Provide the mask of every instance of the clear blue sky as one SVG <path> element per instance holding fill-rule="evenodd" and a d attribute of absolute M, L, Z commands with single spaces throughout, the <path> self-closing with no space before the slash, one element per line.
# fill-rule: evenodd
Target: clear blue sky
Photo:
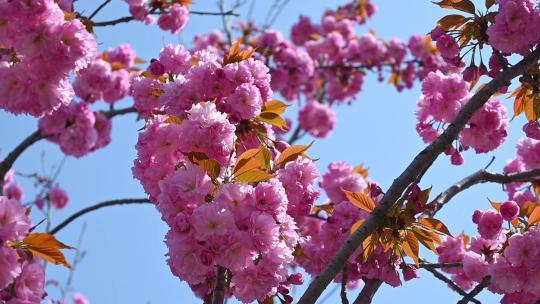
<path fill-rule="evenodd" d="M 88 252 L 77 270 L 73 282 L 76 290 L 85 293 L 93 303 L 104 304 L 128 303 L 132 304 L 199 303 L 187 286 L 171 275 L 164 256 L 166 249 L 163 239 L 167 229 L 152 205 L 134 205 L 103 209 L 80 219 L 58 234 L 59 239 L 68 244 L 76 244 L 83 223 L 88 223 L 82 247 Z M 386 188 L 424 146 L 415 130 L 415 104 L 420 92 L 417 88 L 398 94 L 390 85 L 378 83 L 373 74 L 367 78 L 364 90 L 352 106 L 339 106 L 337 128 L 330 138 L 316 142 L 309 155 L 319 158 L 318 166 L 322 173 L 330 161 L 345 160 L 352 164 L 363 163 L 370 168 L 370 176 Z M 132 115 L 114 118 L 112 144 L 79 160 L 69 157 L 58 181 L 69 192 L 70 202 L 67 208 L 54 214 L 52 223 L 58 223 L 78 209 L 109 199 L 145 197 L 142 189 L 137 181 L 132 178 L 131 167 L 135 154 L 134 146 L 141 123 Z M 156 57 L 164 43 L 189 43 L 194 35 L 204 33 L 221 26 L 219 17 L 192 16 L 188 26 L 180 35 L 171 35 L 151 26 L 134 23 L 96 29 L 96 36 L 102 50 L 129 41 L 142 59 Z M 378 8 L 375 18 L 359 30 L 360 34 L 372 27 L 379 37 L 407 39 L 411 34 L 428 32 L 439 18 L 451 12 L 437 7 L 427 0 L 402 1 L 374 0 Z M 515 144 L 522 135 L 520 128 L 524 121 L 520 118 L 513 122 L 507 142 L 494 153 L 477 156 L 470 152 L 465 153 L 466 164 L 459 167 L 451 166 L 447 157 L 441 157 L 423 179 L 423 187 L 433 186 L 433 193 L 439 193 L 453 183 L 487 164 L 493 155 L 497 157 L 491 168 L 499 172 L 506 161 L 515 153 Z M 422 279 L 406 283 L 400 288 L 383 287 L 375 297 L 374 303 L 399 302 L 403 304 L 422 303 L 455 303 L 459 297 L 441 282 L 431 278 L 429 273 L 421 271 Z M 474 208 L 488 209 L 487 197 L 501 201 L 506 198 L 499 185 L 482 185 L 457 196 L 448 207 L 439 213 L 453 232 L 476 232 L 470 218 Z M 23 116 L 15 117 L 0 111 L 0 157 L 38 127 L 35 119 Z M 286 34 L 301 13 L 318 21 L 325 8 L 333 7 L 346 1 L 291 0 L 274 26 Z M 45 168 L 50 168 L 61 161 L 63 155 L 55 144 L 42 142 L 30 148 L 15 164 L 15 170 L 26 173 L 40 171 L 42 154 L 46 161 Z M 127 15 L 127 6 L 123 1 L 115 0 L 94 19 L 101 21 Z M 68 272 L 65 268 L 48 266 L 48 278 L 59 280 L 63 285 Z M 217 11 L 215 1 L 198 0 L 191 9 L 202 11 Z M 262 21 L 271 0 L 258 0 L 255 9 L 256 20 Z M 77 6 L 84 6 L 87 14 L 102 1 L 78 1 Z M 27 200 L 34 197 L 32 183 L 18 178 L 25 186 Z M 499 297 L 484 293 L 479 299 L 486 302 L 495 302 Z M 339 303 L 337 292 L 325 303 Z M 59 294 L 53 286 L 48 291 L 53 295 Z M 132 100 L 125 100 L 119 105 L 128 106 Z M 426 249 L 420 253 L 432 259 Z M 295 295 L 300 295 L 304 288 L 298 288 Z M 511 106 L 511 100 L 503 100 L 507 106 Z M 358 290 L 348 292 L 352 298 Z M 247 7 L 241 11 L 245 16 Z"/>

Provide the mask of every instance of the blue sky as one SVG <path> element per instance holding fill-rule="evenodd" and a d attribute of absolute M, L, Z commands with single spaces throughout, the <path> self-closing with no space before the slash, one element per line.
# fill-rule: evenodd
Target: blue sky
<path fill-rule="evenodd" d="M 87 225 L 82 247 L 87 253 L 76 271 L 73 283 L 77 291 L 85 293 L 93 303 L 105 304 L 122 303 L 201 303 L 192 294 L 188 287 L 171 274 L 164 258 L 166 250 L 163 239 L 167 229 L 152 205 L 131 205 L 100 210 L 76 221 L 57 235 L 66 244 L 76 244 L 83 224 Z M 418 87 L 398 94 L 392 86 L 376 82 L 376 75 L 368 75 L 363 91 L 352 105 L 338 107 L 338 126 L 330 138 L 316 141 L 309 155 L 320 159 L 317 163 L 322 174 L 330 161 L 345 160 L 354 165 L 364 163 L 370 170 L 370 176 L 386 189 L 424 146 L 415 129 L 415 104 L 420 93 Z M 135 154 L 137 131 L 143 124 L 132 115 L 114 118 L 112 141 L 110 145 L 81 159 L 68 158 L 58 180 L 61 186 L 68 190 L 70 201 L 68 207 L 54 214 L 52 220 L 57 223 L 81 208 L 109 199 L 145 197 L 139 182 L 132 178 L 131 167 Z M 172 35 L 159 30 L 156 26 L 147 26 L 136 22 L 105 28 L 96 28 L 96 36 L 102 50 L 126 42 L 131 43 L 140 57 L 147 59 L 154 58 L 165 43 L 189 43 L 195 34 L 201 34 L 221 26 L 221 19 L 217 17 L 192 15 L 187 28 L 180 35 Z M 440 17 L 450 13 L 425 0 L 403 1 L 373 0 L 379 10 L 373 20 L 358 30 L 360 34 L 373 27 L 379 37 L 408 39 L 412 34 L 428 32 Z M 515 144 L 522 135 L 521 128 L 524 121 L 522 117 L 511 124 L 508 141 L 495 152 L 476 156 L 471 152 L 465 152 L 466 164 L 459 167 L 451 166 L 448 157 L 440 157 L 423 179 L 422 187 L 433 186 L 433 194 L 438 193 L 463 177 L 485 166 L 493 156 L 497 156 L 491 170 L 500 171 L 505 162 L 515 154 Z M 474 233 L 475 229 L 470 219 L 473 209 L 488 209 L 487 197 L 497 200 L 506 199 L 499 185 L 481 185 L 457 196 L 439 215 L 455 233 L 465 232 Z M 375 297 L 374 303 L 387 303 L 398 299 L 402 304 L 443 302 L 454 303 L 460 297 L 423 270 L 421 279 L 406 283 L 400 288 L 383 287 Z M 36 129 L 37 123 L 34 118 L 11 115 L 0 111 L 0 153 L 2 157 L 25 137 Z M 42 159 L 46 159 L 43 168 L 49 169 L 61 162 L 63 156 L 56 145 L 42 141 L 28 150 L 15 164 L 15 170 L 26 173 L 37 172 L 42 173 Z M 288 35 L 288 30 L 302 13 L 318 20 L 324 10 L 346 2 L 334 1 L 291 0 L 273 26 Z M 123 1 L 115 0 L 94 19 L 100 21 L 127 15 L 127 6 Z M 48 279 L 55 279 L 64 284 L 68 271 L 64 268 L 48 266 Z M 191 7 L 194 11 L 217 11 L 216 1 L 199 0 Z M 271 2 L 260 0 L 256 2 L 254 17 L 262 21 Z M 102 1 L 77 1 L 87 14 Z M 25 185 L 27 199 L 34 198 L 32 183 L 19 177 L 18 181 Z M 495 302 L 499 297 L 485 293 L 477 298 L 487 302 Z M 339 295 L 335 293 L 325 303 L 337 303 Z M 53 295 L 58 295 L 58 290 L 51 286 L 48 291 Z M 129 106 L 132 100 L 121 101 L 120 106 Z M 300 295 L 305 287 L 296 289 L 296 296 Z M 351 298 L 360 290 L 349 291 Z M 504 99 L 505 105 L 511 107 L 511 101 Z M 247 6 L 239 11 L 245 15 Z M 431 258 L 426 249 L 423 256 Z"/>

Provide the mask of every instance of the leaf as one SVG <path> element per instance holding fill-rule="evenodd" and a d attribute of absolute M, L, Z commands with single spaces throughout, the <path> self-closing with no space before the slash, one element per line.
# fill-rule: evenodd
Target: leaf
<path fill-rule="evenodd" d="M 485 0 L 485 7 L 488 9 L 492 7 L 495 3 L 495 0 Z"/>
<path fill-rule="evenodd" d="M 419 264 L 419 241 L 412 232 L 406 230 L 405 235 L 405 239 L 403 243 L 402 244 L 402 248 L 406 255 L 412 258 L 416 265 L 418 266 Z"/>
<path fill-rule="evenodd" d="M 365 178 L 367 178 L 369 174 L 368 168 L 367 168 L 362 165 L 355 166 L 352 172 L 355 173 L 362 175 Z"/>
<path fill-rule="evenodd" d="M 64 254 L 59 250 L 64 249 L 76 249 L 72 247 L 64 244 L 56 239 L 53 235 L 46 233 L 32 233 L 27 236 L 22 242 L 23 248 L 29 250 L 33 254 L 49 262 L 53 263 L 57 265 L 63 265 L 71 269 L 72 267 L 66 260 Z"/>
<path fill-rule="evenodd" d="M 424 205 L 426 204 L 429 198 L 430 192 L 431 194 L 432 187 L 429 187 L 429 188 L 422 190 L 419 195 L 419 201 Z"/>
<path fill-rule="evenodd" d="M 498 211 L 500 210 L 502 203 L 497 202 L 493 201 L 492 201 L 488 199 L 488 200 L 493 208 Z"/>
<path fill-rule="evenodd" d="M 446 31 L 453 29 L 458 28 L 466 22 L 469 19 L 461 15 L 453 14 L 452 15 L 448 15 L 442 18 L 437 22 L 438 26 Z"/>
<path fill-rule="evenodd" d="M 470 239 L 471 239 L 469 235 L 468 235 L 463 232 L 460 235 L 461 239 L 462 238 L 464 246 L 467 247 L 469 245 L 470 241 Z"/>
<path fill-rule="evenodd" d="M 254 54 L 255 50 L 256 49 L 246 50 L 241 50 L 240 45 L 241 47 L 242 41 L 241 39 L 238 39 L 232 46 L 229 50 L 228 54 L 225 55 L 223 63 L 225 65 L 231 63 L 240 62 L 249 58 Z"/>
<path fill-rule="evenodd" d="M 198 161 L 208 159 L 210 158 L 204 153 L 202 152 L 192 151 L 194 152 L 183 153 L 192 163 L 197 164 Z"/>
<path fill-rule="evenodd" d="M 286 104 L 278 100 L 273 99 L 266 102 L 263 106 L 261 110 L 261 113 L 266 112 L 274 113 L 280 115 L 278 114 L 283 114 L 289 106 L 289 105 Z"/>
<path fill-rule="evenodd" d="M 233 170 L 233 175 L 236 175 L 238 173 L 242 173 L 246 171 L 248 171 L 252 169 L 257 168 L 263 165 L 263 163 L 260 163 L 258 158 L 255 157 L 259 154 L 263 152 L 262 151 L 259 147 L 255 149 L 251 149 L 247 150 L 240 155 L 237 160 L 237 162 Z"/>
<path fill-rule="evenodd" d="M 357 192 L 351 192 L 344 189 L 340 190 L 345 194 L 347 198 L 352 204 L 365 211 L 369 213 L 372 213 L 376 206 L 375 202 L 367 195 L 363 193 Z"/>
<path fill-rule="evenodd" d="M 287 163 L 295 160 L 311 147 L 313 144 L 313 140 L 309 145 L 305 146 L 306 145 L 296 145 L 287 147 L 284 151 L 283 150 L 278 158 L 277 163 L 278 165 L 283 167 Z"/>
<path fill-rule="evenodd" d="M 182 120 L 176 116 L 172 115 L 170 115 L 165 119 L 164 123 L 170 124 L 174 124 L 179 125 L 182 123 Z"/>
<path fill-rule="evenodd" d="M 365 219 L 361 219 L 357 221 L 351 226 L 350 234 L 351 233 L 352 234 L 359 228 L 360 228 L 365 221 Z"/>
<path fill-rule="evenodd" d="M 334 212 L 334 204 L 328 203 L 330 204 L 315 205 L 312 209 L 312 213 L 317 213 L 321 211 L 325 211 L 326 213 L 331 214 Z"/>
<path fill-rule="evenodd" d="M 436 219 L 430 218 L 420 218 L 417 222 L 424 226 L 440 233 L 448 236 L 452 236 L 447 227 L 440 221 Z"/>
<path fill-rule="evenodd" d="M 372 235 L 368 235 L 370 236 L 366 237 L 362 244 L 363 248 L 363 255 L 364 261 L 367 261 L 373 250 L 374 249 L 373 242 L 374 239 Z"/>
<path fill-rule="evenodd" d="M 136 57 L 134 61 L 134 63 L 139 64 L 143 64 L 147 62 L 147 61 L 139 57 Z"/>
<path fill-rule="evenodd" d="M 258 116 L 255 118 L 261 121 L 268 123 L 281 129 L 285 130 L 287 126 L 287 122 L 278 114 L 271 112 L 263 112 Z"/>
<path fill-rule="evenodd" d="M 220 173 L 220 164 L 217 160 L 213 159 L 205 159 L 203 160 L 199 160 L 198 159 L 197 164 L 207 172 L 208 176 L 214 179 L 218 178 Z"/>
<path fill-rule="evenodd" d="M 520 209 L 520 216 L 530 216 L 530 215 L 538 205 L 538 204 L 532 201 L 526 201 L 522 206 Z"/>
<path fill-rule="evenodd" d="M 239 182 L 243 182 L 247 183 L 254 182 L 259 182 L 264 181 L 269 179 L 273 176 L 259 169 L 252 169 L 236 176 L 236 181 Z"/>
<path fill-rule="evenodd" d="M 420 242 L 422 245 L 431 250 L 436 254 L 438 254 L 435 247 L 434 242 L 430 235 L 426 232 L 422 230 L 417 227 L 412 227 L 412 231 L 416 237 Z"/>
<path fill-rule="evenodd" d="M 538 207 L 537 205 L 530 215 L 527 222 L 528 225 L 531 226 L 539 222 L 540 222 L 540 204 Z"/>
<path fill-rule="evenodd" d="M 439 2 L 433 2 L 433 3 L 438 5 L 443 8 L 454 9 L 473 14 L 475 13 L 475 8 L 474 3 L 469 0 L 463 0 L 459 1 L 451 0 L 443 0 Z"/>

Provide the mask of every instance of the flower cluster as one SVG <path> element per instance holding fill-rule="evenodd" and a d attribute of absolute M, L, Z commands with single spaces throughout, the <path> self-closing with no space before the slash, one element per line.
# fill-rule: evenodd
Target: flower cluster
<path fill-rule="evenodd" d="M 72 102 L 68 105 L 63 106 L 51 114 L 42 117 L 39 121 L 39 127 L 41 134 L 51 141 L 57 143 L 65 154 L 80 157 L 105 146 L 110 142 L 110 135 L 112 126 L 109 118 L 105 116 L 102 112 L 91 112 L 88 104 Z"/>
<path fill-rule="evenodd" d="M 469 84 L 457 74 L 445 75 L 439 72 L 429 73 L 422 83 L 422 95 L 418 102 L 417 123 L 416 130 L 426 143 L 431 143 L 442 134 L 444 127 L 453 121 L 462 107 L 469 101 Z M 476 112 L 460 135 L 458 144 L 444 152 L 451 157 L 452 164 L 459 165 L 463 163 L 461 152 L 472 147 L 476 153 L 485 153 L 493 150 L 500 146 L 507 136 L 508 121 L 506 108 L 497 99 L 490 99 L 481 109 Z"/>
<path fill-rule="evenodd" d="M 2 218 L 0 226 L 0 299 L 4 302 L 10 304 L 25 303 L 32 304 L 36 304 L 40 303 L 45 294 L 44 288 L 45 282 L 43 267 L 38 260 L 21 256 L 17 250 L 7 245 L 11 242 L 21 241 L 28 233 L 31 227 L 31 223 L 26 210 L 19 201 L 2 196 L 0 196 L 0 218 Z"/>
<path fill-rule="evenodd" d="M 134 19 L 145 22 L 147 24 L 152 24 L 155 20 L 152 14 L 153 13 L 159 10 L 160 15 L 157 21 L 158 26 L 163 30 L 169 31 L 174 34 L 182 30 L 189 20 L 189 10 L 186 4 L 182 4 L 182 1 L 171 1 L 155 2 L 144 0 L 125 0 L 129 6 L 129 10 Z"/>
<path fill-rule="evenodd" d="M 93 103 L 98 100 L 103 100 L 111 105 L 125 97 L 130 93 L 131 88 L 130 83 L 135 74 L 132 70 L 137 58 L 134 51 L 129 44 L 123 44 L 116 48 L 107 50 L 101 54 L 85 68 L 79 71 L 78 75 L 73 85 L 75 94 L 82 100 L 89 103 Z"/>
<path fill-rule="evenodd" d="M 29 114 L 35 116 L 40 116 L 49 113 L 63 105 L 69 104 L 73 96 L 73 89 L 69 81 L 70 72 L 83 68 L 94 57 L 96 50 L 96 43 L 93 37 L 79 20 L 65 17 L 64 12 L 54 0 L 41 0 L 39 1 L 0 1 L 0 43 L 2 52 L 0 58 L 0 108 L 4 109 L 15 114 Z"/>

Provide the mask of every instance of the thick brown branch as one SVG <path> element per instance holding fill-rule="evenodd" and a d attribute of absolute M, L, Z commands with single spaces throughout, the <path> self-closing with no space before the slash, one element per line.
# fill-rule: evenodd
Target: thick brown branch
<path fill-rule="evenodd" d="M 127 23 L 135 20 L 133 16 L 124 16 L 126 17 L 122 17 L 115 19 L 107 21 L 94 22 L 91 24 L 95 27 L 112 26 L 123 23 Z M 231 10 L 224 12 L 210 12 L 194 11 L 190 11 L 190 14 L 196 15 L 211 16 L 239 16 L 238 14 Z"/>
<path fill-rule="evenodd" d="M 4 178 L 7 173 L 12 167 L 14 163 L 17 159 L 26 149 L 32 145 L 45 137 L 45 136 L 41 135 L 39 131 L 35 131 L 21 142 L 18 146 L 7 155 L 5 159 L 0 162 L 0 195 L 2 194 L 2 190 L 4 182 Z"/>
<path fill-rule="evenodd" d="M 80 210 L 69 217 L 61 223 L 49 231 L 50 234 L 55 234 L 64 228 L 69 224 L 78 218 L 86 214 L 97 210 L 103 208 L 113 206 L 133 204 L 152 204 L 149 199 L 145 198 L 140 198 L 136 199 L 121 199 L 106 201 Z"/>
<path fill-rule="evenodd" d="M 434 277 L 448 284 L 450 288 L 457 292 L 459 294 L 464 297 L 468 295 L 468 293 L 466 292 L 460 287 L 451 280 L 441 273 L 435 269 L 433 268 L 423 268 L 427 271 L 433 274 Z M 474 300 L 474 296 L 469 300 L 472 302 L 477 304 L 481 304 L 481 302 L 475 299 Z"/>
<path fill-rule="evenodd" d="M 432 211 L 429 215 L 433 216 L 456 195 L 474 185 L 478 184 L 491 182 L 492 183 L 506 184 L 516 182 L 530 182 L 540 178 L 540 169 L 536 169 L 518 173 L 506 174 L 498 174 L 489 172 L 485 170 L 480 170 L 466 177 L 453 185 L 436 197 L 432 204 L 434 204 Z"/>
<path fill-rule="evenodd" d="M 459 301 L 458 300 L 457 304 L 466 304 L 471 301 L 472 301 L 474 297 L 480 293 L 483 290 L 490 284 L 491 278 L 492 277 L 488 276 L 483 279 L 481 283 L 479 284 L 472 290 Z"/>
<path fill-rule="evenodd" d="M 419 153 L 404 171 L 394 181 L 376 208 L 359 229 L 354 232 L 340 249 L 321 274 L 313 280 L 298 302 L 302 304 L 308 304 L 315 303 L 318 298 L 340 271 L 351 255 L 374 230 L 382 225 L 388 211 L 395 203 L 410 184 L 414 182 L 421 173 L 426 170 L 437 157 L 446 150 L 457 137 L 477 110 L 483 106 L 493 94 L 509 84 L 512 79 L 520 75 L 532 64 L 537 62 L 540 57 L 540 48 L 529 54 L 517 64 L 505 70 L 483 87 L 480 91 L 473 95 L 467 104 L 461 109 L 456 118 L 436 140 Z"/>
<path fill-rule="evenodd" d="M 372 301 L 375 294 L 383 283 L 381 280 L 373 279 L 365 279 L 365 284 L 358 296 L 353 303 L 354 304 L 370 304 Z"/>

